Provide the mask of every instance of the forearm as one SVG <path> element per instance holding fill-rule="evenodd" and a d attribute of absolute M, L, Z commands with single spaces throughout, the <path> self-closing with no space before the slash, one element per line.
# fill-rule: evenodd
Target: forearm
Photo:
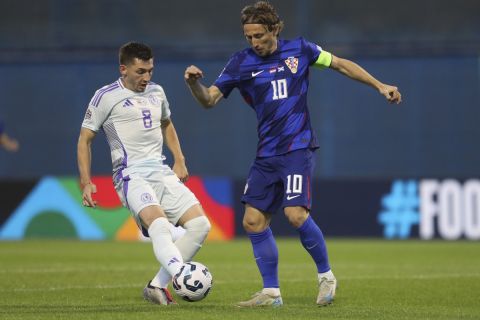
<path fill-rule="evenodd" d="M 336 57 L 332 55 L 332 59 L 330 67 L 331 68 L 347 76 L 352 79 L 359 81 L 370 86 L 374 88 L 382 95 L 386 98 L 389 103 L 394 103 L 398 104 L 402 101 L 402 97 L 396 86 L 385 84 L 379 81 L 371 75 L 364 69 L 357 64 L 349 60 Z"/>
<path fill-rule="evenodd" d="M 80 138 L 78 143 L 77 150 L 77 159 L 80 178 L 80 183 L 82 187 L 87 184 L 91 183 L 91 143 L 87 142 Z"/>
<path fill-rule="evenodd" d="M 205 86 L 199 81 L 196 81 L 192 84 L 188 84 L 188 86 L 192 94 L 197 101 L 205 108 L 212 108 L 215 104 L 208 88 Z"/>
<path fill-rule="evenodd" d="M 334 57 L 332 64 L 332 68 L 338 71 L 344 75 L 350 78 L 358 81 L 368 85 L 378 90 L 380 90 L 383 84 L 375 78 L 364 69 L 356 63 L 349 60 L 340 58 Z"/>
<path fill-rule="evenodd" d="M 172 154 L 175 162 L 185 162 L 185 158 L 181 149 L 179 139 L 174 126 L 172 122 L 170 122 L 163 128 L 163 132 L 164 138 L 165 143 Z"/>

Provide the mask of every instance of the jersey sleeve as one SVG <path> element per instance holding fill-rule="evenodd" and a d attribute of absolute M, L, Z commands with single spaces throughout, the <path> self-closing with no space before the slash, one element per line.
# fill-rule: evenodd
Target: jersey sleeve
<path fill-rule="evenodd" d="M 214 83 L 215 86 L 219 88 L 224 98 L 227 98 L 233 89 L 238 86 L 239 80 L 240 79 L 239 64 L 237 55 L 233 55 L 230 59 L 225 67 L 219 76 Z"/>
<path fill-rule="evenodd" d="M 169 107 L 169 103 L 165 93 L 162 87 L 160 87 L 160 93 L 162 104 L 162 113 L 161 120 L 165 120 L 171 117 L 171 111 Z"/>
<path fill-rule="evenodd" d="M 321 47 L 314 43 L 310 42 L 303 38 L 300 38 L 303 53 L 305 54 L 310 65 L 312 65 L 318 58 L 322 50 Z"/>
<path fill-rule="evenodd" d="M 322 69 L 327 68 L 330 66 L 332 59 L 332 54 L 324 50 L 318 45 L 310 42 L 302 38 L 302 44 L 308 59 L 309 65 L 313 65 L 315 67 Z"/>
<path fill-rule="evenodd" d="M 103 97 L 97 105 L 98 106 L 94 106 L 93 101 L 96 95 L 94 95 L 87 108 L 82 125 L 82 127 L 87 128 L 93 131 L 98 132 L 98 131 L 106 120 L 113 106 L 107 102 L 110 100 L 106 97 Z"/>

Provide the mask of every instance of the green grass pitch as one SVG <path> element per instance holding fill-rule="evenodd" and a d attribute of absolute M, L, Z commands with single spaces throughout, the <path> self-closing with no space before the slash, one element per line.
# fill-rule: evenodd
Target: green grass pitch
<path fill-rule="evenodd" d="M 317 291 L 316 271 L 310 258 L 296 239 L 279 239 L 280 265 L 279 272 L 284 307 L 276 309 L 239 309 L 234 306 L 235 302 L 247 298 L 261 287 L 261 281 L 247 240 L 241 239 L 226 243 L 206 243 L 195 259 L 207 265 L 213 274 L 214 286 L 209 296 L 203 301 L 192 303 L 180 301 L 178 306 L 165 307 L 149 304 L 141 298 L 142 288 L 158 269 L 149 243 L 28 240 L 20 242 L 0 242 L 0 319 L 180 319 L 378 319 L 480 319 L 480 246 L 479 242 L 413 241 L 395 241 L 344 239 L 327 239 L 331 263 L 339 283 L 336 301 L 328 307 L 316 307 L 315 302 Z"/>

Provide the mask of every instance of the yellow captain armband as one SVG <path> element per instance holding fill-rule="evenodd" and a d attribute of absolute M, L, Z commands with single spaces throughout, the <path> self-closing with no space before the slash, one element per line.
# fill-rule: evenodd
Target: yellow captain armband
<path fill-rule="evenodd" d="M 313 65 L 315 67 L 319 69 L 324 69 L 330 67 L 332 60 L 332 54 L 326 51 L 321 51 L 320 56 L 319 54 L 318 58 Z"/>

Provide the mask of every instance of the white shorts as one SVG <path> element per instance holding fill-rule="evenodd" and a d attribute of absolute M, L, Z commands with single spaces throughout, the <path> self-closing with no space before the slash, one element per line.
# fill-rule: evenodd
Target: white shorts
<path fill-rule="evenodd" d="M 195 196 L 178 178 L 169 167 L 168 171 L 162 170 L 161 172 L 154 170 L 147 172 L 132 172 L 123 177 L 117 177 L 115 184 L 115 188 L 120 199 L 123 205 L 130 210 L 140 228 L 142 227 L 139 216 L 140 211 L 146 207 L 153 205 L 158 205 L 163 209 L 169 221 L 175 226 L 178 221 L 185 212 L 194 205 L 199 204 L 199 202 Z"/>

